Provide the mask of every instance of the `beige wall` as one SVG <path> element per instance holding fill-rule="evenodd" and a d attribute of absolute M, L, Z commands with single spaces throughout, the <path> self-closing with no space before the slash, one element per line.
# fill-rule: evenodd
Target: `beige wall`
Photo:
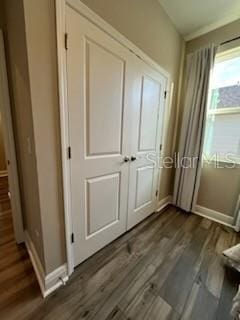
<path fill-rule="evenodd" d="M 44 258 L 39 201 L 37 179 L 36 163 L 32 117 L 30 93 L 27 59 L 25 32 L 24 19 L 22 1 L 16 0 L 5 0 L 5 16 L 6 24 L 4 30 L 4 35 L 6 47 L 7 61 L 10 95 L 14 126 L 18 166 L 20 182 L 21 196 L 25 227 L 28 231 L 31 238 L 35 246 L 41 261 L 44 267 Z M 29 153 L 27 140 L 30 139 L 31 145 L 31 153 Z"/>
<path fill-rule="evenodd" d="M 202 173 L 199 194 L 197 203 L 202 206 L 219 212 L 228 215 L 233 215 L 235 206 L 237 201 L 238 194 L 240 194 L 240 169 L 233 169 L 225 168 L 223 169 L 215 168 L 213 164 L 205 164 Z M 240 19 L 236 21 L 218 29 L 208 33 L 191 41 L 187 42 L 186 47 L 186 53 L 192 52 L 210 43 L 220 44 L 222 42 L 233 38 L 239 36 L 240 30 Z"/>
<path fill-rule="evenodd" d="M 178 87 L 177 85 L 181 66 L 181 58 L 184 52 L 185 46 L 185 42 L 176 30 L 169 18 L 157 0 L 84 0 L 82 1 L 131 41 L 140 48 L 161 66 L 169 72 L 172 80 L 175 84 L 173 103 L 173 110 L 176 111 Z M 160 200 L 172 194 L 173 170 L 168 169 L 164 169 L 162 173 L 162 180 L 159 195 Z M 167 155 L 171 154 L 172 141 L 173 131 L 175 127 L 176 117 L 176 112 L 172 112 L 170 116 L 170 121 L 167 133 L 167 137 L 165 153 Z"/>
<path fill-rule="evenodd" d="M 43 245 L 44 251 L 46 272 L 49 273 L 61 265 L 65 262 L 65 245 L 63 215 L 63 204 L 62 187 L 61 164 L 60 133 L 59 124 L 60 126 L 58 98 L 57 60 L 56 45 L 55 14 L 54 0 L 43 0 L 39 1 L 23 0 L 24 6 L 29 75 L 33 121 L 33 127 L 35 140 L 39 194 L 43 236 Z"/>
<path fill-rule="evenodd" d="M 200 188 L 198 198 L 198 204 L 205 207 L 225 214 L 231 216 L 233 216 L 239 194 L 240 194 L 240 167 L 236 168 L 215 168 L 214 163 L 205 163 L 202 173 L 201 180 Z M 224 164 L 220 163 L 218 164 L 224 167 Z"/>

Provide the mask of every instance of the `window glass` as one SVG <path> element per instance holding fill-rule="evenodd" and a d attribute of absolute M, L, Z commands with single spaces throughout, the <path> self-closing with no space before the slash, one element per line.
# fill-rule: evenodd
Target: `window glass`
<path fill-rule="evenodd" d="M 204 147 L 204 157 L 208 159 L 214 159 L 228 162 L 230 158 L 236 162 L 240 162 L 240 47 L 217 55 L 210 86 L 210 102 L 208 108 Z"/>

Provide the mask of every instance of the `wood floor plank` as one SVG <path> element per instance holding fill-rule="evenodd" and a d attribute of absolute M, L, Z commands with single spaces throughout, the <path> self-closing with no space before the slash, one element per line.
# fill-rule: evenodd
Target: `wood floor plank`
<path fill-rule="evenodd" d="M 222 287 L 224 278 L 224 271 L 225 273 L 224 267 L 222 261 L 222 252 L 228 248 L 230 247 L 230 240 L 229 233 L 224 230 L 221 230 L 215 247 L 212 251 L 213 252 L 210 263 L 209 264 L 207 276 L 206 281 L 206 286 L 211 293 L 217 298 L 219 299 L 221 294 Z"/>
<path fill-rule="evenodd" d="M 170 274 L 161 288 L 159 293 L 162 298 L 168 303 L 174 307 L 176 311 L 180 314 L 182 313 L 185 302 L 193 285 L 196 275 L 195 265 L 197 262 L 201 252 L 203 246 L 207 238 L 208 232 L 206 229 L 201 226 L 199 226 L 195 231 L 193 236 L 189 245 L 183 253 L 176 265 Z M 179 295 L 179 288 L 181 288 L 181 291 Z"/>
<path fill-rule="evenodd" d="M 116 306 L 109 315 L 106 320 L 129 320 L 129 318 L 127 318 L 125 314 L 120 310 L 118 306 Z"/>
<path fill-rule="evenodd" d="M 229 320 L 233 318 L 230 315 L 230 313 L 232 305 L 232 301 L 238 289 L 238 285 L 240 284 L 240 274 L 236 271 L 228 267 L 225 267 L 224 281 L 223 284 L 221 294 L 219 301 L 218 308 L 216 315 L 216 319 L 219 320 Z"/>
<path fill-rule="evenodd" d="M 194 307 L 192 310 L 191 317 L 190 317 L 186 319 L 203 320 L 210 320 L 215 319 L 217 306 L 218 306 L 218 299 L 210 293 L 208 289 L 205 287 L 203 283 L 198 283 L 198 290 L 195 302 Z"/>
<path fill-rule="evenodd" d="M 174 309 L 169 305 L 159 296 L 157 296 L 154 300 L 152 304 L 145 315 L 144 320 L 154 319 L 169 320 L 178 320 L 180 317 Z"/>
<path fill-rule="evenodd" d="M 182 319 L 215 319 L 217 310 L 219 305 L 219 298 L 221 294 L 225 272 L 221 253 L 226 247 L 231 246 L 232 232 L 227 232 L 219 225 L 214 222 L 209 230 L 207 246 L 202 251 L 202 259 L 200 259 L 198 267 L 199 271 L 187 301 L 185 304 Z M 202 315 L 200 306 L 206 305 L 206 310 L 202 311 Z"/>
<path fill-rule="evenodd" d="M 201 293 L 205 290 L 205 295 L 211 295 L 206 285 L 208 275 L 209 267 L 213 258 L 215 255 L 214 251 L 216 246 L 217 240 L 219 239 L 220 231 L 221 229 L 213 223 L 208 230 L 208 234 L 200 255 L 196 264 L 194 268 L 195 277 L 193 279 L 193 285 L 190 291 L 187 299 L 185 302 L 182 314 L 183 319 L 192 319 L 194 312 L 195 314 L 195 309 L 198 309 L 198 305 L 199 297 L 201 297 Z M 216 304 L 213 304 L 214 311 L 216 311 Z"/>

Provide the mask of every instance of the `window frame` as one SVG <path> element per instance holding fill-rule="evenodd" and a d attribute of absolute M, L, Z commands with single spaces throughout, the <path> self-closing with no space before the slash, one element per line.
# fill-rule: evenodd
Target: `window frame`
<path fill-rule="evenodd" d="M 238 108 L 238 106 L 236 107 L 231 107 L 215 109 L 209 109 L 207 112 L 207 116 L 216 115 L 220 115 L 224 114 L 222 115 L 229 114 L 239 114 L 240 112 L 240 105 Z"/>
<path fill-rule="evenodd" d="M 207 127 L 208 117 L 210 117 L 220 115 L 240 114 L 240 105 L 235 107 L 231 107 L 221 108 L 212 109 L 210 108 L 211 104 L 211 93 L 213 89 L 215 89 L 211 84 L 211 79 L 210 81 L 209 94 L 209 98 L 207 110 L 206 120 L 206 125 Z M 226 51 L 222 51 L 218 53 L 217 54 L 215 60 L 214 66 L 218 63 L 220 63 L 231 59 L 236 57 L 240 57 L 240 47 L 239 44 L 236 48 L 226 49 Z M 228 164 L 234 164 L 238 166 L 240 166 L 240 156 L 232 159 L 233 160 L 229 161 L 227 159 L 220 157 L 216 159 L 213 159 L 215 155 L 207 154 L 205 151 L 203 146 L 203 161 L 206 163 L 222 163 L 227 165 Z"/>

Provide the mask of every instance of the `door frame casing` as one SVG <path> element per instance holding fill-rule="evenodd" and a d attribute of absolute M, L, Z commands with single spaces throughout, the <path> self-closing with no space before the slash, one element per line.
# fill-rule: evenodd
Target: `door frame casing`
<path fill-rule="evenodd" d="M 17 243 L 21 243 L 25 241 L 24 233 L 23 218 L 22 213 L 19 183 L 17 164 L 16 157 L 15 143 L 13 129 L 12 117 L 11 112 L 9 92 L 6 64 L 5 51 L 3 33 L 0 28 L 0 94 L 0 110 L 2 117 L 5 152 L 7 161 L 10 161 L 7 164 L 8 177 L 10 194 L 11 194 L 11 207 L 15 239 Z"/>
<path fill-rule="evenodd" d="M 65 235 L 67 258 L 67 263 L 68 275 L 70 276 L 74 270 L 74 255 L 72 243 L 72 235 L 73 229 L 72 225 L 71 194 L 71 186 L 70 163 L 68 155 L 68 150 L 70 141 L 69 136 L 68 108 L 67 93 L 67 63 L 66 36 L 66 6 L 68 5 L 76 10 L 81 15 L 129 50 L 146 63 L 166 77 L 167 83 L 167 92 L 169 92 L 171 82 L 169 73 L 149 57 L 140 49 L 89 8 L 79 0 L 55 0 L 56 20 L 57 46 L 58 68 L 58 87 L 59 95 L 60 117 L 61 144 L 62 164 L 63 186 L 65 229 Z M 165 107 L 169 105 L 169 93 L 165 102 L 164 123 L 168 113 Z M 166 125 L 163 125 L 162 144 L 164 147 L 164 141 Z M 159 177 L 161 177 L 161 170 L 159 170 Z M 159 178 L 158 185 L 158 190 L 159 188 L 160 180 Z"/>

